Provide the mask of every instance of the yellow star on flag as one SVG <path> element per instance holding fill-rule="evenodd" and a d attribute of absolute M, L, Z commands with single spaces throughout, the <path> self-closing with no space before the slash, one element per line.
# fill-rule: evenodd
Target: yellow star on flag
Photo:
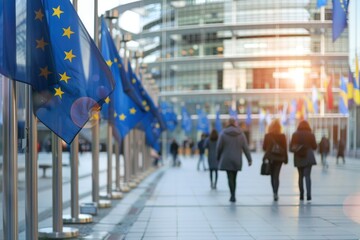
<path fill-rule="evenodd" d="M 136 113 L 136 109 L 135 108 L 131 108 L 130 111 L 131 114 L 135 114 Z"/>
<path fill-rule="evenodd" d="M 43 38 L 39 39 L 41 40 L 36 40 L 37 44 L 36 48 L 40 48 L 44 51 L 45 50 L 45 46 L 49 44 L 43 40 L 45 39 Z"/>
<path fill-rule="evenodd" d="M 150 109 L 149 105 L 148 107 L 147 105 L 145 108 L 146 111 L 149 111 Z"/>
<path fill-rule="evenodd" d="M 60 9 L 60 5 L 56 8 L 51 8 L 53 9 L 53 13 L 52 16 L 57 16 L 60 20 L 60 15 L 64 12 Z"/>
<path fill-rule="evenodd" d="M 110 102 L 110 98 L 108 97 L 105 99 L 105 103 L 108 104 Z"/>
<path fill-rule="evenodd" d="M 147 105 L 147 103 L 144 99 L 144 101 L 142 101 L 143 106 Z"/>
<path fill-rule="evenodd" d="M 71 34 L 75 34 L 73 33 L 75 32 L 71 31 L 70 25 L 69 27 L 65 29 L 64 27 L 63 30 L 63 35 L 61 36 L 66 36 L 70 39 Z"/>
<path fill-rule="evenodd" d="M 115 111 L 114 113 L 114 118 L 118 117 L 117 116 L 117 113 Z"/>
<path fill-rule="evenodd" d="M 44 16 L 44 14 L 43 14 L 41 9 L 37 10 L 39 11 L 35 11 L 35 20 L 40 20 L 41 22 Z"/>
<path fill-rule="evenodd" d="M 109 61 L 106 61 L 107 64 L 110 68 L 112 66 L 113 62 L 111 60 L 107 60 Z"/>
<path fill-rule="evenodd" d="M 123 121 L 126 119 L 126 116 L 123 114 L 122 113 L 119 117 L 120 120 Z"/>
<path fill-rule="evenodd" d="M 160 128 L 160 126 L 157 122 L 155 125 L 155 128 Z"/>
<path fill-rule="evenodd" d="M 116 57 L 114 60 L 115 63 L 119 61 L 118 60 Z"/>
<path fill-rule="evenodd" d="M 72 62 L 72 58 L 75 58 L 77 56 L 73 54 L 72 51 L 73 50 L 71 50 L 67 52 L 65 51 L 64 50 L 65 56 L 64 60 L 70 60 L 68 61 Z"/>
<path fill-rule="evenodd" d="M 48 69 L 48 66 L 47 66 L 43 68 L 40 68 L 40 72 L 39 76 L 42 76 L 46 78 L 47 79 L 48 79 L 48 75 L 52 73 L 52 71 L 51 73 Z"/>
<path fill-rule="evenodd" d="M 134 84 L 136 83 L 136 79 L 133 78 L 132 81 L 133 85 Z"/>
<path fill-rule="evenodd" d="M 58 97 L 62 98 L 62 95 L 65 93 L 61 90 L 60 86 L 59 88 L 53 88 L 55 89 L 55 93 L 54 96 L 60 96 Z"/>
<path fill-rule="evenodd" d="M 60 81 L 65 81 L 67 84 L 69 79 L 70 79 L 69 75 L 68 77 L 66 72 L 65 71 L 62 75 L 61 72 L 59 75 L 61 76 Z"/>

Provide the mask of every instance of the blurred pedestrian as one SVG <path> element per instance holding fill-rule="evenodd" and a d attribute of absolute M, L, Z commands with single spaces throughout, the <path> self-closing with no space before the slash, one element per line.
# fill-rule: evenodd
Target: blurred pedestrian
<path fill-rule="evenodd" d="M 184 158 L 187 154 L 187 151 L 189 143 L 188 139 L 185 139 L 183 142 L 183 149 L 182 150 Z"/>
<path fill-rule="evenodd" d="M 191 157 L 193 157 L 195 152 L 195 146 L 194 142 L 190 137 L 189 141 L 189 145 Z"/>
<path fill-rule="evenodd" d="M 205 140 L 205 144 L 204 145 L 207 150 L 208 148 L 208 163 L 210 174 L 211 189 L 216 189 L 217 182 L 218 176 L 218 162 L 216 152 L 216 147 L 218 138 L 218 134 L 216 130 L 214 128 L 211 132 L 209 137 Z"/>
<path fill-rule="evenodd" d="M 316 161 L 315 156 L 313 150 L 316 150 L 317 146 L 316 140 L 314 135 L 309 124 L 305 119 L 299 123 L 297 130 L 293 133 L 290 144 L 290 151 L 294 153 L 294 164 L 296 168 L 297 166 L 299 176 L 298 181 L 299 188 L 300 194 L 300 201 L 304 200 L 304 192 L 303 179 L 305 178 L 306 187 L 307 195 L 307 200 L 311 201 L 312 197 L 311 192 L 311 170 L 313 165 L 316 165 Z"/>
<path fill-rule="evenodd" d="M 269 161 L 270 165 L 271 184 L 273 191 L 273 197 L 274 201 L 278 201 L 278 191 L 280 182 L 279 178 L 281 167 L 283 163 L 288 164 L 287 144 L 285 135 L 281 131 L 281 125 L 279 119 L 274 119 L 271 123 L 268 129 L 268 133 L 264 136 L 263 149 L 265 153 L 263 161 Z"/>
<path fill-rule="evenodd" d="M 177 166 L 178 162 L 177 164 L 177 158 L 179 149 L 179 145 L 175 139 L 173 139 L 170 145 L 170 154 L 172 155 L 173 161 L 173 165 L 174 167 Z"/>
<path fill-rule="evenodd" d="M 336 164 L 338 164 L 339 158 L 341 157 L 343 161 L 344 165 L 345 163 L 345 145 L 346 147 L 345 141 L 341 138 L 338 143 L 336 160 Z"/>
<path fill-rule="evenodd" d="M 235 118 L 230 118 L 227 126 L 222 132 L 219 137 L 217 145 L 217 158 L 219 161 L 219 170 L 227 171 L 228 182 L 231 196 L 230 198 L 230 202 L 235 202 L 236 200 L 235 196 L 237 172 L 242 170 L 242 153 L 244 152 L 248 161 L 248 165 L 251 166 L 252 160 L 250 152 L 246 138 L 244 134 L 235 124 Z"/>
<path fill-rule="evenodd" d="M 197 166 L 197 170 L 199 171 L 200 169 L 200 165 L 202 162 L 203 168 L 203 170 L 206 171 L 205 160 L 204 161 L 205 148 L 204 144 L 205 142 L 206 136 L 203 132 L 203 134 L 201 134 L 201 138 L 197 145 L 198 147 L 199 154 L 199 158 Z"/>
<path fill-rule="evenodd" d="M 321 156 L 321 162 L 323 166 L 327 168 L 328 166 L 327 159 L 326 159 L 328 154 L 330 150 L 330 143 L 328 138 L 324 135 L 323 135 L 321 140 L 319 144 L 319 152 Z"/>

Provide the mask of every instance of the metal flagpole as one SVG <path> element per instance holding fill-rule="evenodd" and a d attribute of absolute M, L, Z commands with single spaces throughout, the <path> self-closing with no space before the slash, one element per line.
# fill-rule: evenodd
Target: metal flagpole
<path fill-rule="evenodd" d="M 26 239 L 38 239 L 38 174 L 37 169 L 38 165 L 37 152 L 37 124 L 35 116 L 33 113 L 32 88 L 29 84 L 26 87 L 26 147 L 25 165 L 26 169 L 26 204 L 25 208 L 26 216 Z"/>
<path fill-rule="evenodd" d="M 63 207 L 62 202 L 62 157 L 62 147 L 60 138 L 53 133 L 52 134 L 52 158 L 53 164 L 52 168 L 53 172 L 52 181 L 52 190 L 53 224 L 52 228 L 44 228 L 39 230 L 39 238 L 55 238 L 57 239 L 78 237 L 79 233 L 78 229 L 75 228 L 63 227 L 62 216 Z"/>
<path fill-rule="evenodd" d="M 79 214 L 79 173 L 78 175 L 79 167 L 79 136 L 77 135 L 74 139 L 71 145 L 70 155 L 71 175 L 71 214 L 69 217 L 68 215 L 63 217 L 63 222 L 66 223 L 88 223 L 92 222 L 92 216 L 87 214 Z M 77 0 L 73 0 L 73 5 L 75 10 L 77 11 L 78 7 L 77 2 Z"/>
<path fill-rule="evenodd" d="M 103 198 L 112 199 L 121 199 L 123 195 L 119 192 L 113 192 L 112 189 L 112 182 L 113 184 L 112 177 L 112 172 L 113 168 L 112 167 L 113 147 L 113 131 L 112 126 L 108 120 L 107 129 L 107 137 L 106 141 L 107 147 L 107 192 L 99 195 Z M 109 28 L 110 32 L 111 37 L 112 35 L 112 30 L 113 28 L 112 23 L 112 19 L 113 19 L 110 15 L 110 11 L 107 11 L 105 17 L 109 19 L 110 19 L 110 26 Z"/>
<path fill-rule="evenodd" d="M 120 148 L 121 142 L 119 142 L 115 141 L 115 145 L 114 149 L 115 155 L 115 190 L 119 192 L 121 192 L 120 181 Z"/>
<path fill-rule="evenodd" d="M 16 99 L 15 82 L 7 78 L 3 78 L 4 94 L 3 105 L 4 103 L 3 122 L 3 187 L 3 199 L 2 203 L 3 211 L 3 235 L 4 239 L 18 240 L 18 196 L 17 187 L 18 183 L 17 178 L 17 172 L 18 168 L 17 163 L 17 116 Z"/>

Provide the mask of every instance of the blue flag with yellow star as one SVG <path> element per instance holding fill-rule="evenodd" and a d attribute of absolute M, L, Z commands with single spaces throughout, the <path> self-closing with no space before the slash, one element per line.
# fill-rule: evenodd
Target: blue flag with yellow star
<path fill-rule="evenodd" d="M 198 120 L 197 121 L 197 130 L 198 130 L 204 133 L 209 134 L 210 132 L 210 123 L 206 113 L 204 110 L 199 108 L 200 109 L 197 109 Z"/>
<path fill-rule="evenodd" d="M 106 98 L 110 95 L 114 87 L 114 81 L 111 73 L 101 54 L 80 20 L 70 1 L 46 0 L 42 5 L 41 0 L 33 0 L 40 6 L 35 6 L 28 11 L 33 14 L 34 22 L 34 27 L 41 26 L 42 22 L 47 22 L 50 38 L 43 40 L 49 44 L 41 44 L 45 47 L 38 50 L 48 54 L 53 54 L 55 62 L 55 67 L 46 66 L 41 68 L 41 76 L 45 78 L 53 76 L 60 80 L 57 84 L 43 91 L 36 91 L 34 99 L 35 113 L 39 120 L 66 142 L 71 143 L 73 139 L 90 118 L 98 118 L 98 114 L 93 114 L 92 111 L 98 111 Z M 38 17 L 37 12 L 43 12 L 44 16 Z M 41 40 L 43 36 L 38 36 Z M 35 43 L 33 48 L 36 48 Z"/>
<path fill-rule="evenodd" d="M 103 118 L 109 121 L 114 127 L 114 134 L 115 138 L 119 141 L 123 139 L 131 129 L 135 127 L 140 120 L 144 117 L 146 113 L 142 111 L 138 105 L 126 94 L 122 84 L 121 77 L 124 76 L 120 73 L 123 66 L 119 62 L 120 58 L 117 50 L 108 29 L 104 19 L 102 17 L 101 30 L 101 48 L 102 54 L 112 73 L 116 84 L 114 91 L 110 95 L 106 100 L 101 111 Z"/>
<path fill-rule="evenodd" d="M 33 1 L 15 0 L 0 0 L 0 73 L 11 79 L 29 84 L 36 90 L 42 90 L 58 82 L 60 80 L 54 75 L 49 74 L 50 69 L 55 69 L 55 63 L 53 51 L 53 47 L 49 41 L 50 37 L 48 23 L 44 17 L 44 10 L 41 1 Z"/>
<path fill-rule="evenodd" d="M 347 16 L 348 10 L 349 0 L 333 0 L 333 8 L 332 21 L 333 19 L 332 28 L 332 33 L 333 41 L 335 41 L 341 34 L 347 26 Z"/>
<path fill-rule="evenodd" d="M 183 106 L 181 111 L 182 119 L 182 127 L 185 133 L 186 134 L 190 134 L 192 130 L 192 121 L 190 116 L 185 106 Z"/>
<path fill-rule="evenodd" d="M 177 123 L 177 116 L 175 112 L 174 111 L 173 106 L 166 102 L 161 102 L 160 105 L 161 111 L 166 123 L 167 129 L 172 132 L 173 131 L 176 129 Z"/>

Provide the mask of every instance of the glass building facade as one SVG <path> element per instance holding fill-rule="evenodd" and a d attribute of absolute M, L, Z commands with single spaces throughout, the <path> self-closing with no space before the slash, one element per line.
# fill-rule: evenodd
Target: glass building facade
<path fill-rule="evenodd" d="M 250 143 L 253 148 L 258 148 L 264 133 L 260 126 L 261 110 L 266 111 L 271 118 L 281 118 L 284 107 L 288 108 L 286 116 L 290 116 L 290 105 L 292 101 L 312 97 L 313 89 L 317 90 L 319 97 L 317 103 L 320 109 L 318 113 L 309 113 L 307 116 L 319 140 L 323 133 L 332 138 L 334 146 L 341 136 L 349 140 L 348 115 L 339 114 L 338 106 L 340 76 L 347 77 L 349 65 L 349 36 L 347 28 L 336 42 L 332 42 L 332 6 L 330 0 L 325 8 L 316 9 L 316 0 L 254 0 L 250 1 L 240 0 L 147 0 L 133 2 L 119 6 L 110 11 L 117 11 L 121 17 L 128 11 L 136 12 L 140 18 L 140 31 L 134 33 L 119 25 L 120 34 L 130 33 L 143 52 L 142 64 L 147 66 L 144 81 L 155 82 L 160 91 L 159 99 L 173 104 L 176 112 L 180 115 L 182 106 L 186 106 L 193 119 L 193 138 L 197 137 L 196 127 L 197 119 L 196 110 L 200 108 L 206 111 L 213 126 L 216 109 L 220 109 L 221 117 L 224 122 L 228 117 L 228 108 L 232 107 L 237 109 L 240 121 L 245 121 L 247 106 L 251 106 L 252 122 L 247 128 Z M 330 111 L 326 107 L 326 85 L 329 78 L 333 79 L 334 108 Z M 289 122 L 283 129 L 289 136 L 296 127 L 297 121 Z M 184 137 L 180 125 L 173 135 Z"/>

